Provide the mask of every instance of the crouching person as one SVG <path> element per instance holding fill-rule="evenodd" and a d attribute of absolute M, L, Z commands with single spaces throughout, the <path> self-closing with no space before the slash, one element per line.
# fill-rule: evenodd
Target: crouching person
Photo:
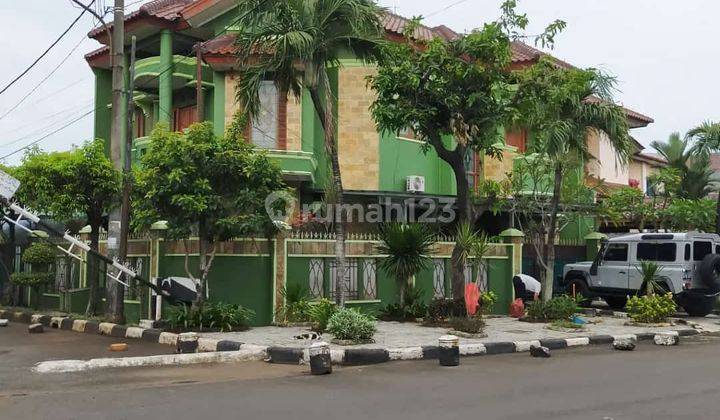
<path fill-rule="evenodd" d="M 538 300 L 541 292 L 541 283 L 531 276 L 523 274 L 517 274 L 512 279 L 516 299 L 522 299 L 523 302 Z"/>

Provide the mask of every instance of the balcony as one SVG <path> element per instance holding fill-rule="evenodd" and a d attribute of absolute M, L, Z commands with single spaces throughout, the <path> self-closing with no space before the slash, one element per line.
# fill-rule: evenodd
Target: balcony
<path fill-rule="evenodd" d="M 135 67 L 135 84 L 139 90 L 148 89 L 158 89 L 160 79 L 159 75 L 163 72 L 163 68 L 160 55 L 142 59 L 137 61 Z M 194 87 L 196 82 L 196 58 L 178 55 L 174 55 L 173 58 L 172 82 L 173 90 L 177 90 L 186 87 Z M 211 68 L 205 64 L 202 64 L 203 73 L 202 80 L 204 86 L 211 87 L 213 82 L 213 72 Z"/>
<path fill-rule="evenodd" d="M 305 182 L 315 182 L 315 175 L 317 167 L 317 162 L 313 153 L 301 151 L 277 150 L 267 150 L 268 156 L 271 160 L 279 165 L 282 170 L 283 177 L 286 181 Z"/>

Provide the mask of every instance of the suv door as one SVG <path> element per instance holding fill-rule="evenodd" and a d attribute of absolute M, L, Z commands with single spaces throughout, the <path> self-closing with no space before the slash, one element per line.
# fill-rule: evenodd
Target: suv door
<path fill-rule="evenodd" d="M 598 268 L 598 275 L 592 278 L 592 287 L 611 288 L 617 288 L 626 289 L 628 285 L 628 279 L 629 267 L 628 263 L 629 253 L 629 243 L 612 242 L 607 244 L 600 266 Z"/>

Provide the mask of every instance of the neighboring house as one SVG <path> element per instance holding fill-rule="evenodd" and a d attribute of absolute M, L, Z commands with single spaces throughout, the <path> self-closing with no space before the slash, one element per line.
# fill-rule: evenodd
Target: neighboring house
<path fill-rule="evenodd" d="M 197 120 L 196 93 L 197 64 L 193 48 L 199 44 L 202 58 L 200 67 L 204 97 L 204 119 L 212 122 L 217 135 L 222 134 L 238 110 L 235 94 L 237 61 L 235 56 L 233 22 L 237 19 L 236 0 L 154 0 L 125 17 L 126 42 L 134 35 L 138 41 L 133 114 L 134 159 L 138 159 L 148 148 L 150 132 L 156 124 L 163 123 L 175 130 L 182 130 Z M 405 198 L 416 197 L 439 201 L 455 195 L 455 179 L 450 167 L 433 152 L 422 153 L 422 144 L 410 130 L 398 134 L 378 132 L 369 112 L 375 94 L 367 87 L 366 79 L 375 69 L 351 57 L 342 61 L 340 68 L 330 69 L 332 88 L 338 99 L 339 158 L 347 202 L 355 203 L 401 203 Z M 309 98 L 304 96 L 299 102 L 278 91 L 274 83 L 269 79 L 261 86 L 262 115 L 247 128 L 248 141 L 263 149 L 281 166 L 286 181 L 296 188 L 302 204 L 321 201 L 328 173 L 322 131 Z M 86 59 L 96 75 L 95 137 L 109 140 L 111 121 L 111 72 L 107 33 L 99 27 L 88 35 L 106 46 L 87 54 Z M 498 160 L 468 154 L 468 180 L 475 189 L 483 179 L 503 179 L 512 170 L 514 157 L 526 150 L 529 135 L 524 131 L 507 133 L 504 159 Z M 587 172 L 610 182 L 627 185 L 634 167 L 612 168 L 611 152 L 602 138 L 588 138 L 590 148 L 597 159 L 588 163 Z M 544 53 L 516 41 L 513 45 L 513 68 L 519 69 L 534 64 Z M 401 41 L 408 19 L 389 13 L 382 17 L 387 39 Z M 414 38 L 426 40 L 436 37 L 448 40 L 459 35 L 443 25 L 433 28 L 422 26 L 414 33 Z M 628 118 L 633 128 L 647 126 L 653 119 L 627 109 Z M 506 218 L 492 223 L 494 231 L 502 228 Z M 555 59 L 558 65 L 570 67 L 568 63 Z M 647 176 L 641 166 L 640 178 Z M 482 173 L 479 163 L 484 159 Z"/>

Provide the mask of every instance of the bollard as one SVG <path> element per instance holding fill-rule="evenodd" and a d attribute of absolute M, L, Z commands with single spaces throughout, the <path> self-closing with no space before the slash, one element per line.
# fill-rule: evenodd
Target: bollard
<path fill-rule="evenodd" d="M 328 374 L 332 373 L 332 369 L 330 347 L 328 343 L 324 342 L 315 342 L 309 348 L 309 355 L 311 371 L 311 374 L 318 375 Z"/>
<path fill-rule="evenodd" d="M 460 361 L 459 342 L 459 337 L 452 335 L 447 335 L 439 337 L 439 362 L 441 366 L 458 366 Z"/>
<path fill-rule="evenodd" d="M 191 332 L 179 334 L 177 342 L 177 353 L 196 353 L 198 348 L 198 337 L 197 333 Z"/>

